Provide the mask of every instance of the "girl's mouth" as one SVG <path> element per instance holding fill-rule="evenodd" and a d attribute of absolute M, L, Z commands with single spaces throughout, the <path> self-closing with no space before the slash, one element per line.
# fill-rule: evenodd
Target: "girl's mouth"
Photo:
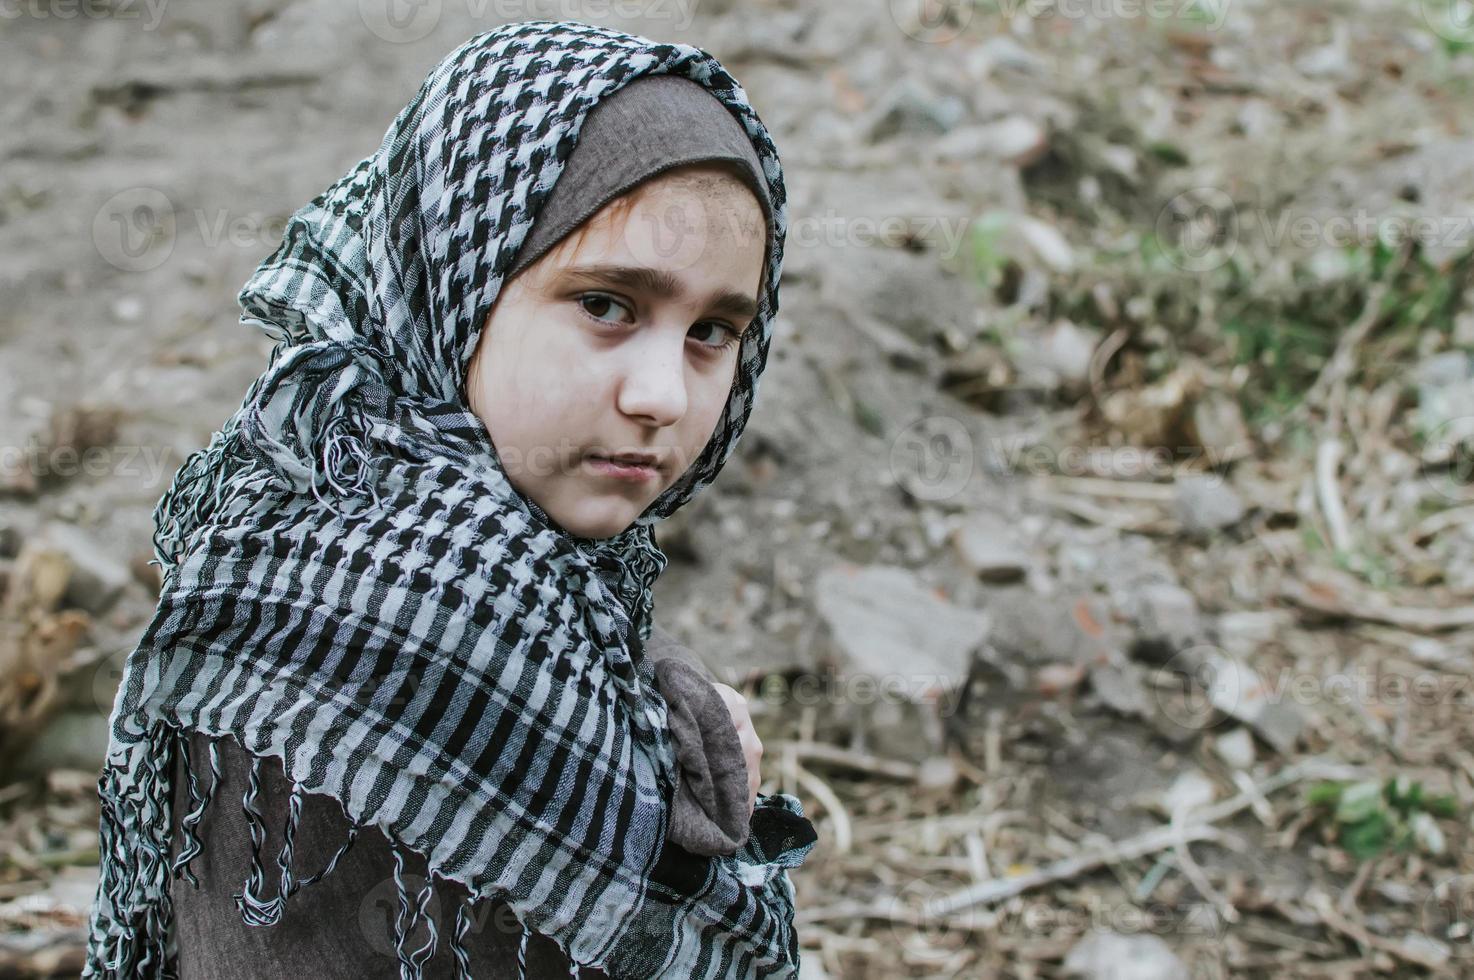
<path fill-rule="evenodd" d="M 653 466 L 613 460 L 597 456 L 588 456 L 586 461 L 592 470 L 601 475 L 636 482 L 642 482 L 653 479 L 658 475 L 658 470 Z"/>

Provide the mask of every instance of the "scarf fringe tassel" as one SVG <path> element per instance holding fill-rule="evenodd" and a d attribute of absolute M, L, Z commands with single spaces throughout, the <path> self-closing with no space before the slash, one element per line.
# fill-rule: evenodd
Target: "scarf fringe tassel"
<path fill-rule="evenodd" d="M 92 935 L 99 937 L 81 976 L 125 980 L 147 977 L 178 980 L 170 880 L 184 879 L 197 889 L 200 884 L 190 865 L 204 849 L 197 831 L 222 779 L 217 741 L 209 741 L 209 786 L 193 771 L 188 735 L 159 720 L 150 728 L 135 793 L 124 793 L 118 768 L 107 767 L 97 783 L 103 812 L 100 823 L 100 884 L 92 916 Z M 267 836 L 264 818 L 257 804 L 262 758 L 254 756 L 242 802 L 251 835 L 252 871 L 234 900 L 245 924 L 264 928 L 279 923 L 290 896 L 330 875 L 356 840 L 360 827 L 350 826 L 345 841 L 319 872 L 299 879 L 292 870 L 295 836 L 302 815 L 304 788 L 293 781 L 280 849 L 275 861 L 279 884 L 276 897 L 264 898 L 267 876 L 261 853 Z M 403 877 L 406 850 L 398 841 L 391 841 L 398 905 L 393 927 L 401 980 L 422 980 L 425 965 L 438 947 L 438 929 L 428 909 L 433 898 L 434 877 L 413 895 Z M 468 894 L 458 901 L 454 926 L 447 940 L 459 980 L 474 980 L 465 941 L 472 922 L 475 897 Z M 171 860 L 171 809 L 173 765 L 181 756 L 185 767 L 190 810 L 179 820 L 180 850 Z M 533 929 L 519 919 L 518 980 L 527 980 L 527 949 Z M 407 949 L 408 940 L 423 924 L 429 935 L 417 949 Z M 581 965 L 564 951 L 573 978 L 581 977 Z"/>

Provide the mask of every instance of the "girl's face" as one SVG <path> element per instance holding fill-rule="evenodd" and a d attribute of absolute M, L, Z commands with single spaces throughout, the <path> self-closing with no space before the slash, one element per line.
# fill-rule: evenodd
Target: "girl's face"
<path fill-rule="evenodd" d="M 582 537 L 605 538 L 621 533 L 698 459 L 715 430 L 734 380 L 741 335 L 755 316 L 766 252 L 764 215 L 752 192 L 720 166 L 690 164 L 656 176 L 600 210 L 555 247 L 504 285 L 486 323 L 468 370 L 467 389 L 471 408 L 487 428 L 509 481 L 569 532 Z M 625 454 L 647 456 L 652 465 L 624 468 L 596 458 Z"/>

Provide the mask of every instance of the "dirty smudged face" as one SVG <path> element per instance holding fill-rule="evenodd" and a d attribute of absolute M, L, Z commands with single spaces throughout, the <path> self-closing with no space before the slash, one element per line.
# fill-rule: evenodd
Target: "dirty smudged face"
<path fill-rule="evenodd" d="M 608 538 L 623 531 L 700 457 L 719 421 L 735 375 L 741 338 L 756 314 L 766 250 L 764 216 L 752 191 L 719 165 L 694 164 L 658 174 L 601 209 L 555 247 L 504 285 L 485 325 L 467 373 L 467 393 L 472 410 L 486 426 L 510 483 L 568 532 L 585 538 Z"/>

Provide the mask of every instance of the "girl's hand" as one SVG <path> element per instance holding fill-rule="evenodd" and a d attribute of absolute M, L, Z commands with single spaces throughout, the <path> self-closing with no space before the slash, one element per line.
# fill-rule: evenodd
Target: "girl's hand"
<path fill-rule="evenodd" d="M 715 682 L 714 686 L 723 698 L 731 714 L 743 749 L 749 785 L 749 795 L 748 814 L 750 818 L 755 806 L 755 799 L 761 784 L 760 763 L 763 752 L 762 743 L 754 728 L 745 697 L 733 688 L 725 684 Z"/>

